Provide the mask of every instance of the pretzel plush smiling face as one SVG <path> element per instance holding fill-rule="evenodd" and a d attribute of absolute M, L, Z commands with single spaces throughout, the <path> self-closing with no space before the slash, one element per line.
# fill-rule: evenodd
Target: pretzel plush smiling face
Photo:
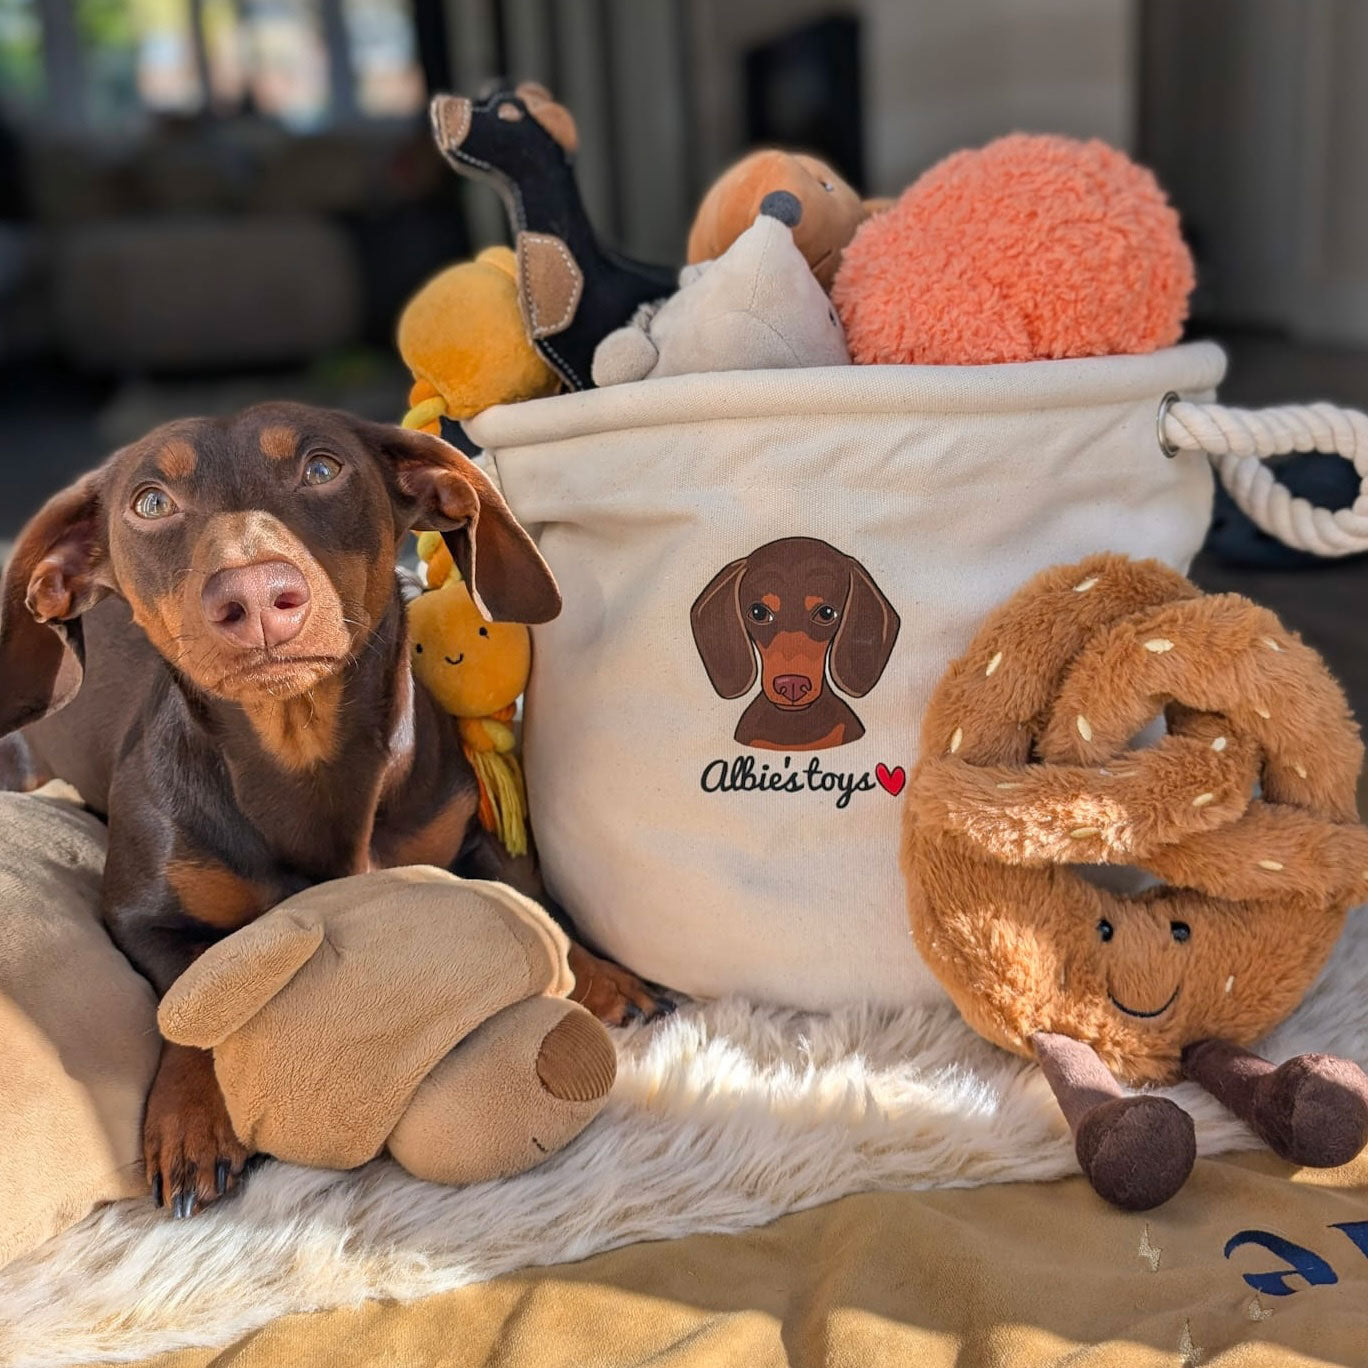
<path fill-rule="evenodd" d="M 993 616 L 943 681 L 926 711 L 921 760 L 909 783 L 904 859 L 913 929 L 921 951 L 975 1029 L 1005 1047 L 1040 1059 L 1078 1133 L 1080 1159 L 1101 1192 L 1123 1205 L 1151 1205 L 1169 1195 L 1191 1166 L 1191 1121 L 1167 1100 L 1122 1097 L 1111 1075 L 1137 1082 L 1195 1077 L 1253 1125 L 1278 1152 L 1301 1163 L 1345 1162 L 1368 1140 L 1368 1081 L 1355 1065 L 1311 1055 L 1274 1068 L 1243 1050 L 1291 1012 L 1326 961 L 1351 906 L 1368 898 L 1368 832 L 1356 821 L 1355 786 L 1364 751 L 1342 693 L 1317 655 L 1266 611 L 1236 596 L 1205 596 L 1164 566 L 1105 556 L 1042 574 Z M 1129 898 L 1081 877 L 1077 865 L 1136 866 L 1162 882 Z M 1172 1163 L 1158 1175 L 1118 1139 L 1121 1124 Z M 1162 713 L 1169 732 L 1153 749 L 1132 749 L 1129 741 Z M 1154 1181 L 1128 1189 L 1137 1171 Z"/>

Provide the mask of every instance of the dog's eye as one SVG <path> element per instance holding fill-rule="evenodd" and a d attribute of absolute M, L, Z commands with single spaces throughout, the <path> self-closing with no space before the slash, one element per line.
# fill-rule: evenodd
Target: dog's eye
<path fill-rule="evenodd" d="M 1173 921 L 1170 925 L 1171 934 L 1175 942 L 1183 943 L 1189 940 L 1191 933 L 1189 925 L 1181 921 Z"/>
<path fill-rule="evenodd" d="M 416 654 L 421 654 L 423 651 L 423 647 L 422 643 L 416 643 L 414 648 Z"/>
<path fill-rule="evenodd" d="M 757 623 L 764 623 L 772 620 L 773 615 L 765 605 L 757 602 L 749 606 L 748 613 L 751 619 Z"/>
<path fill-rule="evenodd" d="M 1113 938 L 1114 929 L 1111 923 L 1105 919 L 1098 921 L 1097 930 L 1101 941 L 1108 942 Z"/>
<path fill-rule="evenodd" d="M 137 516 L 146 520 L 157 520 L 165 518 L 177 511 L 177 506 L 167 491 L 155 486 L 149 486 L 138 492 L 133 501 L 132 508 Z"/>
<path fill-rule="evenodd" d="M 303 484 L 311 486 L 319 486 L 330 482 L 336 478 L 341 469 L 340 463 L 328 456 L 316 455 L 309 460 L 304 469 L 303 476 Z"/>
<path fill-rule="evenodd" d="M 822 604 L 813 613 L 813 619 L 820 624 L 828 625 L 836 620 L 839 612 L 831 605 Z"/>

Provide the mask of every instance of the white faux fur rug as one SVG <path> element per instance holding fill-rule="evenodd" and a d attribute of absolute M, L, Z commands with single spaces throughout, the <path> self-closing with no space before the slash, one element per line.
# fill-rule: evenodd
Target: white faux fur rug
<path fill-rule="evenodd" d="M 272 1164 L 255 1173 L 238 1200 L 187 1222 L 174 1223 L 144 1201 L 109 1207 L 0 1274 L 0 1363 L 37 1366 L 138 1358 L 180 1346 L 223 1343 L 282 1314 L 382 1297 L 405 1300 L 479 1281 L 524 1266 L 574 1260 L 627 1242 L 742 1229 L 859 1190 L 973 1185 L 1012 1179 L 1049 1179 L 1077 1171 L 1067 1133 L 1046 1085 L 1033 1066 L 992 1048 L 968 1032 L 951 1008 L 902 1012 L 848 1011 L 829 1017 L 785 1013 L 726 1001 L 689 1007 L 623 1041 L 620 1077 L 608 1109 L 571 1148 L 520 1179 L 457 1190 L 418 1183 L 384 1161 L 346 1175 Z M 1368 916 L 1353 918 L 1331 965 L 1298 1013 L 1265 1046 L 1271 1058 L 1324 1049 L 1368 1062 Z M 1200 1150 L 1208 1154 L 1252 1145 L 1250 1134 L 1201 1092 L 1186 1085 L 1173 1092 L 1197 1118 Z"/>

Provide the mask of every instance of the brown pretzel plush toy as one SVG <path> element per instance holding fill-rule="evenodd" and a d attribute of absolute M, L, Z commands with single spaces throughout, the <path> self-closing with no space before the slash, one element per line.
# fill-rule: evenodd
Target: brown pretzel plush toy
<path fill-rule="evenodd" d="M 1277 1068 L 1244 1049 L 1290 1013 L 1323 965 L 1351 907 L 1368 898 L 1368 832 L 1356 819 L 1355 788 L 1364 750 L 1342 693 L 1319 657 L 1267 611 L 1236 595 L 1206 595 L 1160 564 L 1106 555 L 1041 574 L 991 616 L 939 686 L 925 713 L 920 761 L 909 783 L 903 851 L 912 926 L 920 951 L 971 1025 L 993 1043 L 1039 1060 L 1074 1134 L 1079 1162 L 1099 1195 L 1126 1209 L 1147 1209 L 1177 1192 L 1196 1159 L 1193 1121 L 1174 1102 L 1151 1094 L 1127 1095 L 1119 1084 L 1194 1079 L 1251 1126 L 1275 1152 L 1294 1163 L 1329 1167 L 1349 1161 L 1368 1143 L 1368 1077 L 1353 1063 L 1322 1055 L 1297 1056 Z M 1111 892 L 1082 877 L 1077 864 L 1139 867 L 1163 882 L 1131 897 Z M 1133 749 L 1130 741 L 1162 714 L 1169 732 L 1153 748 Z"/>

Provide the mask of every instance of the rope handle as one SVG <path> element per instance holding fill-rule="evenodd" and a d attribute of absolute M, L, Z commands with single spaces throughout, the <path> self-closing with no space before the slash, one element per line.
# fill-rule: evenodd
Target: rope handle
<path fill-rule="evenodd" d="M 1260 529 L 1291 548 L 1331 559 L 1368 551 L 1368 414 L 1326 403 L 1249 410 L 1183 400 L 1173 391 L 1162 398 L 1157 416 L 1157 441 L 1166 456 L 1173 457 L 1184 451 L 1207 454 L 1234 502 Z M 1360 479 L 1360 493 L 1352 506 L 1336 510 L 1320 507 L 1291 492 L 1263 462 L 1274 456 L 1309 451 L 1338 455 L 1353 465 Z"/>

